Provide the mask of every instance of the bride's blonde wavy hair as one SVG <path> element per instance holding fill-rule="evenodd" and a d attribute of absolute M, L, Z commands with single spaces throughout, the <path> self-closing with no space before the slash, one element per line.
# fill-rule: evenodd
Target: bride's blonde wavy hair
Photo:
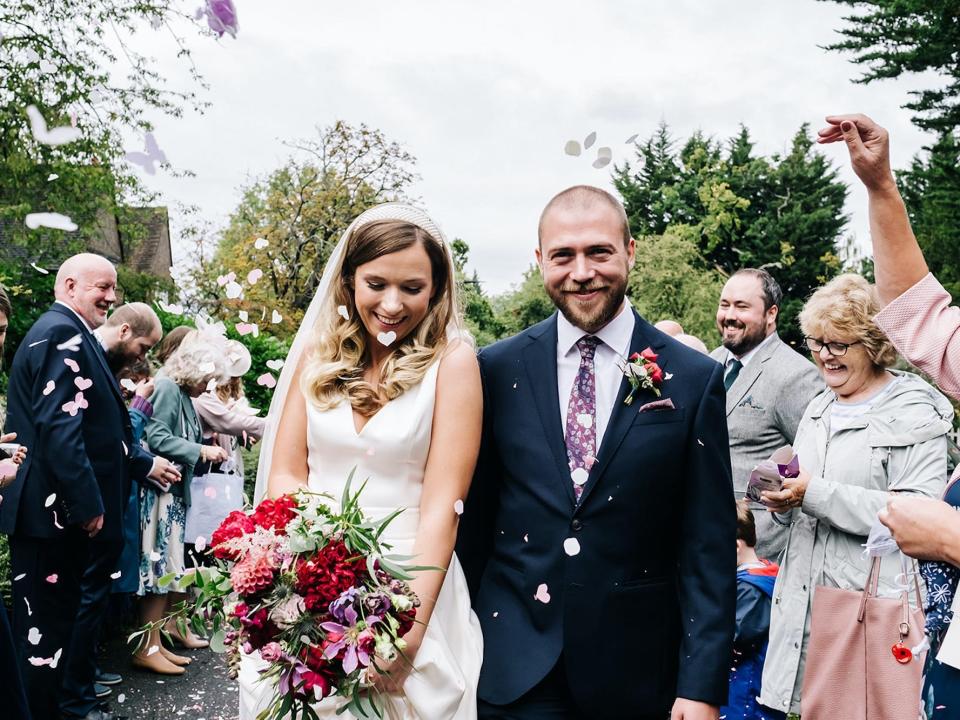
<path fill-rule="evenodd" d="M 445 242 L 416 224 L 400 220 L 385 219 L 372 221 L 351 231 L 340 268 L 338 281 L 334 281 L 321 310 L 315 327 L 312 347 L 307 351 L 300 383 L 304 396 L 321 410 L 333 408 L 346 399 L 357 412 L 368 417 L 373 415 L 388 401 L 394 399 L 421 381 L 429 368 L 447 346 L 448 330 L 459 331 L 458 307 L 452 260 Z M 434 295 L 430 301 L 427 314 L 416 328 L 394 346 L 394 350 L 380 370 L 379 383 L 365 381 L 363 374 L 368 361 L 368 333 L 358 314 L 354 302 L 354 283 L 357 267 L 382 256 L 407 249 L 415 244 L 422 245 L 430 260 Z M 339 306 L 346 307 L 348 319 L 341 317 Z"/>

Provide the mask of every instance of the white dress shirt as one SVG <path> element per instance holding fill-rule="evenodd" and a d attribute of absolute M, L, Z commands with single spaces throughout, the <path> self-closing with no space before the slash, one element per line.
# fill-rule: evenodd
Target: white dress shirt
<path fill-rule="evenodd" d="M 738 358 L 732 352 L 728 350 L 727 358 L 724 364 L 725 370 L 725 374 L 729 370 L 730 364 L 733 360 L 738 359 L 741 363 L 742 367 L 746 367 L 753 358 L 758 354 L 759 350 L 772 341 L 776 334 L 775 332 L 769 335 L 756 346 L 742 356 Z"/>
<path fill-rule="evenodd" d="M 72 312 L 80 321 L 85 328 L 92 332 L 93 328 L 89 324 L 75 309 L 66 303 L 56 299 L 55 303 L 60 305 L 66 308 Z"/>
<path fill-rule="evenodd" d="M 604 434 L 615 404 L 623 376 L 621 366 L 629 353 L 635 320 L 630 304 L 625 299 L 621 310 L 616 317 L 600 330 L 591 334 L 601 341 L 597 346 L 594 359 L 595 369 L 596 415 L 596 450 L 599 451 Z M 557 363 L 558 393 L 562 426 L 565 430 L 570 395 L 580 367 L 581 357 L 576 344 L 584 335 L 590 334 L 570 323 L 562 313 L 558 313 L 558 332 Z"/>

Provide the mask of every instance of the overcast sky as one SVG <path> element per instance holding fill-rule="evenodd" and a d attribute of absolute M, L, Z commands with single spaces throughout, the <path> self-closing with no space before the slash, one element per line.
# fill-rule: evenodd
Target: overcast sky
<path fill-rule="evenodd" d="M 636 132 L 644 139 L 664 119 L 679 139 L 698 129 L 723 140 L 747 125 L 761 154 L 783 151 L 802 122 L 818 129 L 825 113 L 863 111 L 891 130 L 894 165 L 902 167 L 930 138 L 914 128 L 902 106 L 918 79 L 890 81 L 865 87 L 850 82 L 860 71 L 844 57 L 818 48 L 835 40 L 844 9 L 833 3 L 799 0 L 744 2 L 605 0 L 581 3 L 558 0 L 462 2 L 458 0 L 335 2 L 328 0 L 236 0 L 240 29 L 237 39 L 194 39 L 194 60 L 212 87 L 203 96 L 213 104 L 205 114 L 158 119 L 155 135 L 173 165 L 197 172 L 194 179 L 159 177 L 151 182 L 167 203 L 190 202 L 200 205 L 206 218 L 220 225 L 235 206 L 243 184 L 278 167 L 290 153 L 281 141 L 306 136 L 338 119 L 377 127 L 417 157 L 420 180 L 413 192 L 450 237 L 461 237 L 471 245 L 471 262 L 490 293 L 506 290 L 532 261 L 537 216 L 550 195 L 577 182 L 611 187 L 610 169 L 592 169 L 592 153 L 576 158 L 563 154 L 564 143 L 597 131 L 597 146 L 611 146 L 616 162 L 628 156 L 625 140 Z M 865 243 L 868 238 L 864 197 L 846 163 L 842 146 L 824 150 L 843 167 L 842 178 L 851 185 L 849 232 Z M 138 43 L 158 58 L 158 70 L 175 77 L 178 66 L 157 35 L 146 34 Z"/>

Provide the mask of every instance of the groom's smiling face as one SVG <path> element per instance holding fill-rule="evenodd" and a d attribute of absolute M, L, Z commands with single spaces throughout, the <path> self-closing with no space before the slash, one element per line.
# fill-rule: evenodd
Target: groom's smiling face
<path fill-rule="evenodd" d="M 559 203 L 549 209 L 542 219 L 540 227 L 540 245 L 536 253 L 547 293 L 558 308 L 571 323 L 586 332 L 596 332 L 617 315 L 622 306 L 627 284 L 628 273 L 634 262 L 635 240 L 624 241 L 623 221 L 616 211 L 603 201 L 595 201 L 588 205 Z"/>

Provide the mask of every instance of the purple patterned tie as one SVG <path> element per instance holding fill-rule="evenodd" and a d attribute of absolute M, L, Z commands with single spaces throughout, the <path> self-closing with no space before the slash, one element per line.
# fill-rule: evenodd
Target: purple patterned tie
<path fill-rule="evenodd" d="M 580 367 L 570 395 L 566 419 L 565 440 L 575 495 L 578 503 L 590 470 L 595 461 L 596 445 L 596 405 L 594 356 L 600 340 L 593 336 L 584 336 L 576 344 L 581 356 Z"/>

